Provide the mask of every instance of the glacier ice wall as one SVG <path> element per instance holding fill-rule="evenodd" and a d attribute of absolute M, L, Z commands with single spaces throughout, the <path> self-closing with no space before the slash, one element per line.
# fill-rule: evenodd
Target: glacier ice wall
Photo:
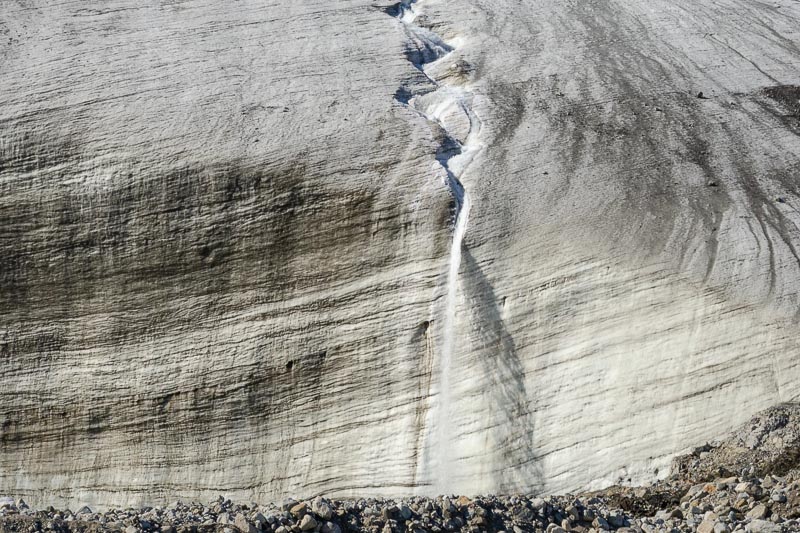
<path fill-rule="evenodd" d="M 409 59 L 426 52 L 413 42 L 391 1 L 243 0 L 232 5 L 205 0 L 85 3 L 6 2 L 0 14 L 0 364 L 0 490 L 39 504 L 127 505 L 227 495 L 242 501 L 294 496 L 570 490 L 661 477 L 672 455 L 733 428 L 763 407 L 798 398 L 798 181 L 800 129 L 792 88 L 798 80 L 800 6 L 793 2 L 578 2 L 419 0 L 413 24 L 440 39 L 451 52 L 419 69 Z M 447 295 L 456 203 L 442 158 L 470 193 L 469 225 L 461 243 L 454 297 Z M 447 447 L 435 409 L 442 383 L 448 384 Z M 454 158 L 454 143 L 466 145 L 480 116 L 480 149 Z M 443 380 L 444 331 L 452 333 L 449 368 Z M 449 476 L 444 488 L 434 464 L 447 459 Z"/>

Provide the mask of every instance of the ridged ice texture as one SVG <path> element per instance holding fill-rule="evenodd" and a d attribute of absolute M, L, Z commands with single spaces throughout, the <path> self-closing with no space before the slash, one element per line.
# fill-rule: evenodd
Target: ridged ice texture
<path fill-rule="evenodd" d="M 425 121 L 393 99 L 398 87 L 418 72 L 404 57 L 405 35 L 382 9 L 357 1 L 134 2 L 114 0 L 92 7 L 83 2 L 5 2 L 0 10 L 2 73 L 0 77 L 0 355 L 0 493 L 24 494 L 34 501 L 118 505 L 227 494 L 234 498 L 266 500 L 283 494 L 401 492 L 413 491 L 430 380 L 433 321 L 448 267 L 452 220 L 450 190 L 435 173 L 437 142 Z"/>
<path fill-rule="evenodd" d="M 732 0 L 699 3 L 687 1 L 623 2 L 481 2 L 429 0 L 427 15 L 464 39 L 458 50 L 478 68 L 471 87 L 482 103 L 484 151 L 462 177 L 471 184 L 472 206 L 461 275 L 466 298 L 460 311 L 459 378 L 452 378 L 456 435 L 451 452 L 459 461 L 453 492 L 562 491 L 665 476 L 669 456 L 729 430 L 766 405 L 799 398 L 798 328 L 800 127 L 796 98 L 771 98 L 765 86 L 800 85 L 800 4 L 783 0 L 769 5 Z"/>
<path fill-rule="evenodd" d="M 463 143 L 470 124 L 451 104 L 440 106 L 430 81 L 408 61 L 409 39 L 389 2 L 352 0 L 108 2 L 4 2 L 0 16 L 0 490 L 39 505 L 124 505 L 227 495 L 240 501 L 296 496 L 431 493 L 439 490 L 435 469 L 420 466 L 435 431 L 431 409 L 440 379 L 443 313 L 453 237 L 452 194 L 440 171 L 441 131 L 401 102 L 411 93 L 450 123 L 449 133 Z M 798 182 L 800 131 L 792 98 L 772 99 L 764 87 L 800 83 L 800 4 L 787 0 L 771 2 L 669 0 L 584 2 L 420 0 L 418 20 L 454 50 L 428 75 L 442 85 L 469 86 L 472 112 L 481 117 L 481 149 L 460 175 L 472 202 L 461 255 L 449 386 L 448 456 L 451 492 L 562 491 L 663 475 L 672 455 L 735 427 L 766 406 L 798 398 Z"/>

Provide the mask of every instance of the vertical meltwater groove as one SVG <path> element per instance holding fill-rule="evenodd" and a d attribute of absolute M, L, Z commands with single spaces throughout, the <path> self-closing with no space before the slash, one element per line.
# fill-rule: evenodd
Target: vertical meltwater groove
<path fill-rule="evenodd" d="M 454 430 L 452 423 L 453 412 L 452 405 L 452 387 L 450 377 L 453 367 L 453 360 L 456 335 L 456 322 L 458 302 L 458 289 L 463 241 L 466 231 L 470 207 L 470 199 L 466 192 L 458 181 L 451 176 L 453 193 L 457 192 L 455 223 L 449 258 L 449 268 L 447 278 L 444 321 L 440 363 L 440 380 L 439 403 L 436 419 L 439 470 L 437 477 L 437 492 L 444 494 L 449 492 L 453 471 L 453 463 L 452 450 L 448 444 Z"/>
<path fill-rule="evenodd" d="M 451 439 L 456 429 L 453 424 L 452 387 L 450 379 L 453 369 L 456 341 L 459 277 L 463 243 L 470 211 L 470 198 L 459 179 L 480 145 L 477 141 L 480 123 L 472 109 L 473 94 L 463 87 L 441 84 L 426 72 L 426 66 L 446 58 L 454 49 L 433 31 L 417 24 L 416 0 L 403 0 L 388 11 L 400 21 L 408 37 L 407 58 L 427 79 L 434 89 L 418 92 L 398 91 L 397 100 L 403 105 L 423 117 L 435 128 L 443 133 L 441 145 L 435 157 L 443 169 L 443 177 L 454 199 L 453 237 L 449 257 L 444 304 L 442 339 L 438 368 L 439 388 L 431 415 L 424 461 L 419 462 L 417 479 L 426 479 L 438 493 L 448 493 L 452 488 L 454 461 Z M 468 132 L 463 131 L 465 122 L 469 125 Z"/>

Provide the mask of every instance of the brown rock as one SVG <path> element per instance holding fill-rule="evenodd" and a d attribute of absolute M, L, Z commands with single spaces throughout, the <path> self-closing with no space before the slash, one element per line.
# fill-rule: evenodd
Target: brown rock
<path fill-rule="evenodd" d="M 307 512 L 308 508 L 307 503 L 302 502 L 295 505 L 290 509 L 290 513 L 296 518 L 299 519 L 304 516 Z"/>
<path fill-rule="evenodd" d="M 768 513 L 767 507 L 763 504 L 758 504 L 746 514 L 747 516 L 754 519 L 762 519 L 766 517 Z"/>
<path fill-rule="evenodd" d="M 697 533 L 714 533 L 715 522 L 710 520 L 705 520 L 697 527 Z"/>

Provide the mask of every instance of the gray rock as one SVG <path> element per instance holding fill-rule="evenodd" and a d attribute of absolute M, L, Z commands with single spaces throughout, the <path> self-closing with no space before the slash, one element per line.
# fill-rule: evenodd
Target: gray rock
<path fill-rule="evenodd" d="M 744 530 L 751 533 L 781 533 L 782 529 L 780 525 L 771 522 L 766 520 L 756 519 L 747 524 Z"/>
<path fill-rule="evenodd" d="M 697 527 L 696 533 L 714 533 L 715 529 L 715 522 L 711 520 L 703 520 Z"/>
<path fill-rule="evenodd" d="M 319 517 L 323 520 L 329 520 L 332 516 L 332 511 L 327 501 L 320 497 L 317 497 L 312 504 L 312 511 Z"/>
<path fill-rule="evenodd" d="M 400 516 L 405 520 L 409 520 L 412 518 L 413 514 L 411 510 L 407 505 L 404 504 L 400 506 Z"/>
<path fill-rule="evenodd" d="M 574 505 L 567 507 L 566 511 L 570 518 L 573 522 L 577 522 L 580 521 L 581 517 L 578 507 Z"/>
<path fill-rule="evenodd" d="M 288 511 L 293 507 L 299 503 L 294 499 L 292 498 L 287 498 L 282 501 L 280 509 L 283 511 Z"/>
<path fill-rule="evenodd" d="M 682 498 L 682 502 L 690 501 L 695 497 L 703 492 L 705 486 L 704 482 L 699 484 L 694 484 L 685 494 Z"/>
<path fill-rule="evenodd" d="M 618 528 L 622 527 L 626 525 L 627 521 L 624 514 L 620 511 L 611 511 L 606 518 L 606 519 L 613 527 Z"/>
<path fill-rule="evenodd" d="M 722 522 L 716 522 L 714 526 L 714 533 L 729 533 L 730 531 L 728 525 Z"/>
<path fill-rule="evenodd" d="M 611 527 L 606 519 L 601 516 L 597 516 L 592 522 L 592 526 L 597 529 L 604 530 L 609 530 Z"/>
<path fill-rule="evenodd" d="M 307 531 L 315 529 L 317 526 L 317 521 L 309 514 L 305 514 L 302 518 L 300 522 L 299 527 L 301 531 Z"/>
<path fill-rule="evenodd" d="M 330 521 L 328 521 L 323 524 L 321 529 L 321 533 L 343 533 L 339 525 Z"/>
<path fill-rule="evenodd" d="M 0 497 L 0 508 L 4 508 L 7 509 L 12 508 L 16 508 L 15 502 L 13 498 L 9 497 Z"/>
<path fill-rule="evenodd" d="M 233 524 L 243 533 L 259 533 L 259 530 L 255 528 L 253 524 L 249 522 L 246 516 L 242 513 L 238 513 L 235 517 Z"/>
<path fill-rule="evenodd" d="M 442 513 L 445 518 L 449 518 L 453 517 L 458 513 L 457 508 L 453 504 L 449 498 L 444 498 L 442 505 Z"/>

